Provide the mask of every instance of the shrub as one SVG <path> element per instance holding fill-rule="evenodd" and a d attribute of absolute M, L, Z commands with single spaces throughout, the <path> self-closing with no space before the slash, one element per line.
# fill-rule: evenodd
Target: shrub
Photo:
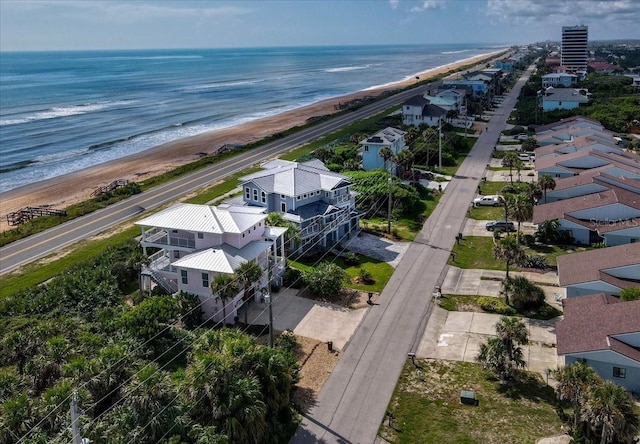
<path fill-rule="evenodd" d="M 535 255 L 526 255 L 523 259 L 518 265 L 524 268 L 529 268 L 545 270 L 548 266 L 546 260 L 543 256 Z"/>
<path fill-rule="evenodd" d="M 321 262 L 312 270 L 303 273 L 303 278 L 305 283 L 313 294 L 322 298 L 329 298 L 337 296 L 340 292 L 346 279 L 347 275 L 345 271 L 336 264 L 329 262 Z"/>
<path fill-rule="evenodd" d="M 640 287 L 630 287 L 628 288 L 622 289 L 620 292 L 620 299 L 624 301 L 630 301 L 639 300 L 640 298 Z"/>
<path fill-rule="evenodd" d="M 299 288 L 303 285 L 302 278 L 302 274 L 301 270 L 294 268 L 288 267 L 285 271 L 283 278 L 283 285 L 287 287 L 294 288 Z"/>
<path fill-rule="evenodd" d="M 359 258 L 357 254 L 352 252 L 348 252 L 345 256 L 344 260 L 345 264 L 351 266 L 355 266 L 359 264 Z"/>
<path fill-rule="evenodd" d="M 375 283 L 375 280 L 372 274 L 368 271 L 366 269 L 360 268 L 359 271 L 359 277 L 362 283 L 367 284 L 371 284 Z"/>
<path fill-rule="evenodd" d="M 495 313 L 503 315 L 513 315 L 517 313 L 513 308 L 509 306 L 500 298 L 484 296 L 479 296 L 476 301 L 482 310 L 491 313 Z"/>

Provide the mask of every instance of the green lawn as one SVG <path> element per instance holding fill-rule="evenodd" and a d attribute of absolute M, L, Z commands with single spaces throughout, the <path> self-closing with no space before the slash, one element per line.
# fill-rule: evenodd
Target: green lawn
<path fill-rule="evenodd" d="M 438 443 L 459 444 L 492 443 L 501 444 L 534 443 L 537 439 L 562 433 L 562 424 L 555 410 L 555 398 L 553 389 L 545 384 L 539 374 L 525 373 L 517 384 L 504 384 L 497 381 L 491 372 L 482 369 L 481 365 L 473 363 L 426 360 L 415 360 L 422 369 L 416 369 L 408 359 L 388 407 L 394 418 L 390 428 L 388 416 L 384 421 L 378 433 L 390 443 Z M 460 390 L 474 390 L 479 401 L 479 406 L 462 405 L 459 400 Z"/>
<path fill-rule="evenodd" d="M 527 254 L 543 254 L 546 258 L 548 264 L 553 266 L 557 265 L 557 257 L 566 254 L 571 254 L 569 253 L 584 251 L 592 249 L 587 247 L 581 247 L 570 245 L 564 245 L 560 246 L 556 245 L 534 245 L 527 248 Z"/>
<path fill-rule="evenodd" d="M 372 284 L 367 285 L 354 283 L 352 279 L 347 287 L 362 291 L 373 292 L 381 292 L 393 273 L 394 269 L 390 265 L 385 262 L 362 255 L 358 255 L 359 265 L 349 265 L 345 264 L 344 259 L 340 257 L 329 255 L 326 260 L 332 261 L 346 271 L 350 279 L 358 276 L 361 268 L 369 272 L 376 281 Z M 308 271 L 312 269 L 314 262 L 305 262 L 288 260 L 289 265 L 302 271 Z"/>
<path fill-rule="evenodd" d="M 489 220 L 504 219 L 504 207 L 499 207 L 482 206 L 478 207 L 471 207 L 468 213 L 468 217 L 472 219 L 481 220 Z"/>
<path fill-rule="evenodd" d="M 457 311 L 490 312 L 482 310 L 477 302 L 478 298 L 483 296 L 475 295 L 458 295 L 446 294 L 439 301 L 439 305 L 443 308 L 449 311 Z M 520 316 L 540 320 L 547 320 L 555 318 L 563 314 L 562 312 L 555 307 L 554 307 L 546 303 L 535 312 L 518 312 L 514 313 L 514 316 Z"/>
<path fill-rule="evenodd" d="M 493 246 L 493 237 L 467 236 L 458 244 L 454 244 L 453 252 L 456 259 L 450 258 L 448 263 L 460 268 L 471 269 L 480 269 L 505 270 L 504 261 L 495 259 L 492 254 Z M 513 266 L 509 269 L 516 271 L 520 269 Z"/>

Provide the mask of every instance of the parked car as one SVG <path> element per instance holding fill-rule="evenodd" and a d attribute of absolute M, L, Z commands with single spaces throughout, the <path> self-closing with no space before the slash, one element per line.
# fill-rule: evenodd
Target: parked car
<path fill-rule="evenodd" d="M 521 141 L 525 140 L 529 138 L 529 135 L 525 133 L 521 133 L 513 137 L 516 139 L 514 140 L 519 140 Z"/>
<path fill-rule="evenodd" d="M 498 230 L 511 232 L 515 230 L 514 222 L 503 219 L 498 220 L 489 222 L 486 225 L 486 229 L 489 231 L 493 231 Z"/>
<path fill-rule="evenodd" d="M 501 205 L 501 196 L 497 195 L 489 195 L 485 196 L 481 196 L 473 200 L 473 207 L 482 206 L 496 206 L 496 207 Z"/>
<path fill-rule="evenodd" d="M 520 153 L 519 152 L 518 157 L 521 161 L 528 162 L 532 161 L 531 160 L 531 158 L 529 154 L 525 153 Z"/>

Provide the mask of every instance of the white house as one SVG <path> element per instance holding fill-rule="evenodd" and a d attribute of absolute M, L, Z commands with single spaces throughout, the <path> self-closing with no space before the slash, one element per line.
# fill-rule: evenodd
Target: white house
<path fill-rule="evenodd" d="M 414 96 L 403 103 L 402 108 L 403 124 L 407 125 L 418 126 L 422 124 L 425 124 L 431 127 L 437 126 L 445 120 L 447 111 L 439 106 L 431 104 L 430 101 L 421 96 Z"/>
<path fill-rule="evenodd" d="M 184 292 L 196 295 L 200 298 L 205 316 L 215 321 L 221 321 L 223 316 L 222 300 L 211 292 L 210 284 L 220 273 L 231 274 L 246 261 L 254 261 L 262 267 L 264 275 L 254 287 L 261 288 L 266 287 L 270 278 L 278 280 L 285 266 L 284 239 L 285 228 L 266 226 L 264 222 L 267 216 L 263 208 L 223 205 L 219 207 L 180 203 L 136 222 L 142 229 L 140 242 L 146 255 L 149 249 L 159 249 L 149 256 L 150 263 L 143 272 L 143 288 L 150 289 L 153 281 L 168 293 Z M 240 309 L 250 302 L 241 289 L 238 294 L 225 303 L 226 323 L 233 323 Z M 259 298 L 259 292 L 254 292 L 254 297 Z"/>
<path fill-rule="evenodd" d="M 578 80 L 578 76 L 573 74 L 563 73 L 551 73 L 542 76 L 542 86 L 543 88 L 559 86 L 570 87 L 577 84 Z"/>

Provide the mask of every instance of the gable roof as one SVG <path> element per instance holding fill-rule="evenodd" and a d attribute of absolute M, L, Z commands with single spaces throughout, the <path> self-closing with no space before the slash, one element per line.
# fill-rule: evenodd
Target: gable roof
<path fill-rule="evenodd" d="M 403 106 L 413 106 L 422 107 L 427 105 L 430 103 L 429 100 L 420 95 L 416 95 L 407 100 L 403 103 Z"/>
<path fill-rule="evenodd" d="M 583 210 L 619 203 L 632 208 L 640 210 L 640 196 L 636 193 L 609 184 L 609 189 L 603 191 L 542 204 L 534 206 L 533 223 L 537 224 L 546 220 L 561 219 L 567 219 L 570 213 Z M 587 221 L 592 230 L 597 228 L 597 221 Z M 573 217 L 572 220 L 578 220 Z"/>
<path fill-rule="evenodd" d="M 280 160 L 276 163 L 268 163 L 262 166 L 269 168 L 240 178 L 243 184 L 251 182 L 266 192 L 291 196 L 295 196 L 314 191 L 323 190 L 329 191 L 350 184 L 348 177 L 330 171 L 318 160 L 301 163 Z"/>
<path fill-rule="evenodd" d="M 604 130 L 604 127 L 599 121 L 588 118 L 584 116 L 574 116 L 564 119 L 544 125 L 538 126 L 535 130 L 537 134 L 543 133 L 547 131 L 575 127 L 586 124 L 589 126 L 597 127 L 601 130 Z"/>
<path fill-rule="evenodd" d="M 543 101 L 548 100 L 555 100 L 569 102 L 588 103 L 589 100 L 587 95 L 581 94 L 579 89 L 569 88 L 559 88 L 549 87 L 544 91 L 543 96 Z"/>
<path fill-rule="evenodd" d="M 622 245 L 603 248 L 574 253 L 558 256 L 557 262 L 559 285 L 564 286 L 600 280 L 604 277 L 603 274 L 615 277 L 605 271 L 616 268 L 634 265 L 640 265 L 640 243 L 632 243 Z M 621 288 L 633 286 L 632 280 L 623 280 L 626 284 L 621 285 L 613 284 Z M 638 279 L 640 282 L 640 275 Z"/>
<path fill-rule="evenodd" d="M 271 248 L 273 243 L 266 241 L 254 241 L 249 243 L 240 250 L 225 244 L 217 248 L 210 248 L 190 254 L 173 262 L 172 266 L 183 268 L 230 274 L 247 261 L 255 259 L 263 252 Z"/>
<path fill-rule="evenodd" d="M 156 227 L 166 229 L 217 234 L 232 233 L 240 233 L 261 222 L 267 217 L 263 208 L 255 207 L 221 205 L 217 207 L 206 205 L 200 205 L 184 203 L 179 203 L 134 223 L 139 226 Z"/>
<path fill-rule="evenodd" d="M 425 117 L 438 117 L 438 118 L 446 114 L 447 112 L 446 110 L 436 105 L 433 105 L 429 104 L 423 108 L 422 116 Z"/>
<path fill-rule="evenodd" d="M 549 156 L 537 157 L 535 161 L 535 170 L 542 170 L 557 165 L 565 167 L 569 170 L 577 172 L 584 171 L 584 169 L 578 169 L 563 165 L 563 163 L 588 156 L 600 159 L 601 166 L 608 164 L 623 165 L 635 168 L 640 169 L 640 156 L 632 153 L 624 152 L 617 153 L 615 152 L 606 152 L 595 149 L 587 149 L 564 154 L 558 154 L 554 156 Z"/>
<path fill-rule="evenodd" d="M 633 347 L 615 338 L 614 336 L 623 334 L 640 332 L 640 301 L 632 301 L 624 302 L 615 297 L 602 293 L 563 299 L 564 319 L 556 323 L 557 347 L 558 355 L 606 350 L 610 350 L 640 362 L 640 350 Z"/>

